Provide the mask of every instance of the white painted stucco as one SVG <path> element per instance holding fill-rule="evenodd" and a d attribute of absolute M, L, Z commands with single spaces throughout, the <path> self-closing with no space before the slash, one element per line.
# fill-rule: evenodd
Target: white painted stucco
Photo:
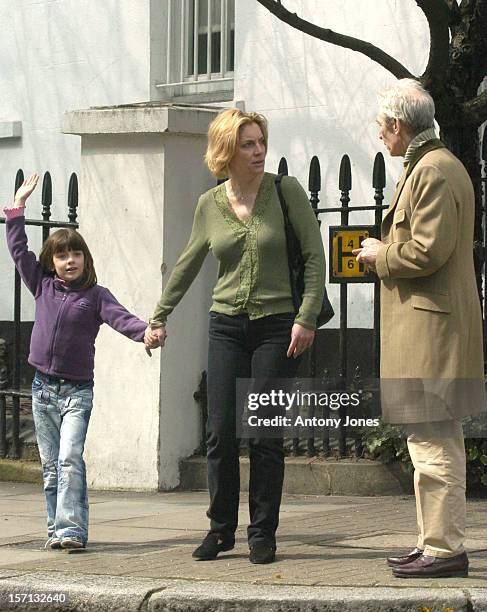
<path fill-rule="evenodd" d="M 108 287 L 125 306 L 145 321 L 151 314 L 169 275 L 161 275 L 161 265 L 170 271 L 189 238 L 197 196 L 215 183 L 203 163 L 207 126 L 216 113 L 195 109 L 137 108 L 74 112 L 66 117 L 64 130 L 81 135 L 82 148 L 81 159 L 80 225 L 92 251 L 100 284 Z M 207 323 L 212 287 L 216 280 L 215 262 L 210 257 L 172 317 L 166 347 L 149 358 L 141 345 L 134 343 L 103 325 L 96 343 L 94 406 L 86 450 L 89 484 L 97 488 L 171 489 L 179 485 L 179 461 L 194 452 L 200 442 L 201 422 L 199 406 L 193 398 L 206 365 Z"/>
<path fill-rule="evenodd" d="M 66 111 L 94 106 L 146 101 L 150 96 L 150 35 L 149 2 L 137 0 L 36 0 L 0 0 L 0 123 L 22 121 L 22 138 L 0 138 L 0 203 L 2 207 L 12 199 L 16 170 L 23 167 L 25 173 L 50 171 L 53 182 L 53 197 L 52 218 L 66 219 L 69 174 L 80 170 L 80 139 L 61 133 L 62 116 Z M 11 295 L 13 284 L 13 270 L 2 248 L 0 252 L 0 320 L 8 320 L 13 317 L 13 302 Z M 29 320 L 33 315 L 33 301 L 24 289 L 23 300 L 23 318 Z M 40 187 L 28 203 L 33 217 L 40 217 Z M 34 250 L 40 247 L 39 231 L 29 232 Z"/>

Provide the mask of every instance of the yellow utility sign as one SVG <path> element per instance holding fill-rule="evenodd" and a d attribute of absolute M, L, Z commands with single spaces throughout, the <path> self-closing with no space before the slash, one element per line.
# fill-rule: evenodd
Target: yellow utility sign
<path fill-rule="evenodd" d="M 332 252 L 332 276 L 331 281 L 340 282 L 339 279 L 349 280 L 356 279 L 359 281 L 363 279 L 369 279 L 369 274 L 364 264 L 358 263 L 352 251 L 359 248 L 362 242 L 369 237 L 369 230 L 363 227 L 358 227 L 351 229 L 342 229 L 330 228 Z"/>

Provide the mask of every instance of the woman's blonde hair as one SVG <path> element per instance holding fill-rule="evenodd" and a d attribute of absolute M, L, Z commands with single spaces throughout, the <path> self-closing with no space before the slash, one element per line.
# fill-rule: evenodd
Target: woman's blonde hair
<path fill-rule="evenodd" d="M 205 160 L 209 169 L 216 178 L 228 178 L 228 166 L 235 154 L 237 146 L 240 129 L 245 125 L 254 123 L 258 125 L 262 132 L 264 139 L 266 150 L 268 145 L 268 134 L 267 121 L 264 116 L 254 112 L 245 112 L 235 108 L 230 108 L 217 115 L 210 125 L 208 131 L 208 145 Z"/>
<path fill-rule="evenodd" d="M 47 238 L 42 247 L 39 257 L 39 262 L 45 273 L 50 274 L 54 273 L 54 269 L 53 256 L 58 253 L 62 253 L 66 251 L 81 251 L 84 255 L 84 267 L 83 274 L 80 280 L 80 288 L 88 288 L 97 284 L 97 279 L 92 256 L 86 243 L 82 236 L 76 231 L 70 228 L 64 228 L 56 231 Z"/>

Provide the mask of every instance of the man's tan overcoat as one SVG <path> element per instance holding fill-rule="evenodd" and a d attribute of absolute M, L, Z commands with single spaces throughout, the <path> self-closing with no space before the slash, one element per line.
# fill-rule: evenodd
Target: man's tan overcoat
<path fill-rule="evenodd" d="M 382 225 L 382 240 L 387 244 L 379 248 L 376 265 L 377 273 L 381 280 L 381 373 L 382 407 L 385 420 L 394 423 L 411 423 L 446 420 L 479 413 L 485 409 L 481 312 L 475 277 L 473 259 L 474 195 L 471 181 L 463 165 L 439 140 L 432 140 L 420 147 L 406 166 Z"/>

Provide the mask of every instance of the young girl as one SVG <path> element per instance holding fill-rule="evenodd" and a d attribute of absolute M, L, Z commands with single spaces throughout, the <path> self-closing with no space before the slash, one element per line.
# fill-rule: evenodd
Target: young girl
<path fill-rule="evenodd" d="M 44 488 L 46 500 L 48 538 L 45 548 L 60 549 L 86 548 L 88 536 L 88 507 L 85 465 L 83 458 L 84 445 L 93 402 L 93 377 L 95 342 L 100 326 L 105 322 L 117 331 L 138 342 L 142 342 L 147 324 L 127 311 L 107 289 L 98 285 L 91 254 L 82 236 L 72 229 L 61 229 L 51 234 L 44 244 L 37 263 L 34 253 L 28 251 L 25 229 L 24 209 L 26 201 L 37 185 L 38 175 L 34 174 L 22 184 L 16 193 L 14 207 L 5 209 L 8 247 L 20 275 L 35 299 L 35 319 L 31 339 L 29 361 L 36 369 L 32 387 L 32 407 L 38 445 L 43 471 Z"/>

